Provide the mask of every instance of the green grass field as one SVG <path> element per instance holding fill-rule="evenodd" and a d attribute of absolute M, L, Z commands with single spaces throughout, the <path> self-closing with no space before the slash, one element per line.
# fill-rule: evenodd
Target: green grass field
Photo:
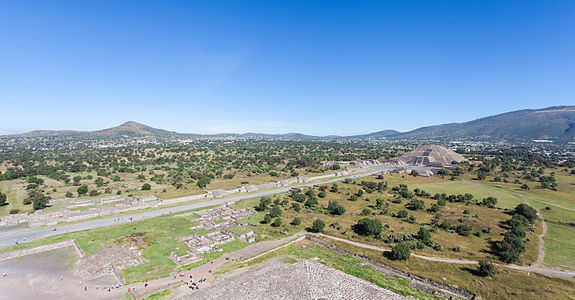
<path fill-rule="evenodd" d="M 499 201 L 497 206 L 510 209 L 521 203 L 526 203 L 535 208 L 539 211 L 548 224 L 549 230 L 545 239 L 545 245 L 546 253 L 544 263 L 549 266 L 561 267 L 575 270 L 575 238 L 573 238 L 575 231 L 575 227 L 559 223 L 564 223 L 575 222 L 575 212 L 536 201 L 527 197 L 521 196 L 514 193 L 515 192 L 523 193 L 532 197 L 567 207 L 575 206 L 575 200 L 571 199 L 575 197 L 575 188 L 572 192 L 571 184 L 566 191 L 565 181 L 572 180 L 573 176 L 564 176 L 560 178 L 564 184 L 559 186 L 559 191 L 555 191 L 539 189 L 532 189 L 529 191 L 523 191 L 519 190 L 513 185 L 505 185 L 498 183 L 500 187 L 494 186 L 489 183 L 484 182 L 450 181 L 443 182 L 418 184 L 416 179 L 410 179 L 408 185 L 421 188 L 431 193 L 446 191 L 453 193 L 470 193 L 477 197 L 484 197 L 491 195 L 497 197 Z M 548 207 L 552 208 L 550 210 L 546 209 Z"/>
<path fill-rule="evenodd" d="M 575 227 L 571 226 L 557 224 L 548 222 L 547 224 L 548 228 L 548 234 L 545 239 L 545 255 L 544 264 L 550 266 L 555 266 L 568 269 L 575 270 Z"/>
<path fill-rule="evenodd" d="M 295 212 L 291 207 L 292 201 L 282 209 L 283 226 L 278 228 L 258 223 L 263 219 L 264 213 L 259 212 L 249 218 L 247 222 L 257 225 L 257 231 L 271 237 L 276 238 L 304 230 L 311 225 L 314 220 L 319 218 L 326 223 L 326 234 L 377 246 L 390 248 L 393 244 L 388 244 L 372 237 L 365 237 L 355 234 L 352 228 L 359 220 L 366 217 L 377 219 L 388 227 L 382 234 L 384 238 L 390 235 L 418 234 L 420 227 L 430 228 L 429 224 L 437 213 L 431 213 L 424 210 L 406 210 L 417 219 L 415 223 L 411 223 L 391 215 L 404 209 L 409 200 L 404 200 L 400 204 L 389 200 L 393 197 L 388 193 L 367 193 L 355 202 L 347 199 L 361 187 L 356 184 L 349 184 L 339 183 L 340 191 L 336 193 L 327 192 L 327 198 L 319 198 L 319 206 L 313 209 L 303 209 L 299 212 Z M 490 251 L 492 242 L 501 240 L 507 229 L 500 224 L 512 217 L 502 209 L 495 209 L 472 204 L 468 205 L 461 203 L 448 203 L 439 213 L 441 221 L 448 221 L 455 226 L 462 223 L 472 226 L 472 233 L 479 232 L 489 228 L 489 232 L 477 237 L 473 234 L 466 236 L 461 236 L 454 232 L 439 230 L 432 232 L 432 240 L 441 245 L 443 249 L 439 250 L 428 247 L 415 251 L 419 254 L 460 259 L 478 259 L 491 256 Z M 493 195 L 496 190 L 498 196 L 510 194 L 501 189 L 491 188 L 476 184 L 469 184 L 455 191 L 450 189 L 456 183 L 448 182 L 443 183 L 434 178 L 436 182 L 425 185 L 425 190 L 429 192 L 428 186 L 434 186 L 433 192 L 461 193 L 472 192 L 479 199 Z M 346 208 L 346 213 L 340 216 L 329 215 L 323 208 L 328 207 L 328 201 L 336 200 Z M 259 198 L 239 201 L 233 205 L 238 208 L 252 208 L 259 203 Z M 528 237 L 532 240 L 526 245 L 531 254 L 536 253 L 537 241 L 535 233 L 528 232 Z M 375 207 L 376 198 L 384 199 L 388 214 L 379 214 L 380 209 Z M 536 254 L 522 257 L 523 263 L 529 264 L 538 258 Z M 421 199 L 427 209 L 433 205 L 437 200 Z M 413 191 L 417 178 L 402 181 L 409 184 L 409 188 Z M 302 220 L 302 225 L 294 226 L 289 224 L 296 216 Z M 368 217 L 361 213 L 365 209 L 369 209 L 371 213 Z M 461 251 L 451 251 L 454 246 L 460 247 Z M 288 195 L 278 195 L 279 199 L 286 199 Z M 394 181 L 389 175 L 385 180 Z M 363 179 L 367 181 L 378 181 L 373 179 Z M 395 185 L 389 184 L 390 188 Z"/>

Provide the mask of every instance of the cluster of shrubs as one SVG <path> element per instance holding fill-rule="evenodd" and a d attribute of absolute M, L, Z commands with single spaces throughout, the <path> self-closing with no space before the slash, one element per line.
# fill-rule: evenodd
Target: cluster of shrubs
<path fill-rule="evenodd" d="M 541 188 L 554 190 L 555 192 L 557 189 L 557 185 L 556 180 L 553 173 L 549 176 L 541 176 L 540 175 L 539 180 L 541 187 Z"/>
<path fill-rule="evenodd" d="M 533 208 L 526 204 L 519 204 L 513 211 L 511 219 L 507 223 L 510 227 L 509 231 L 505 234 L 504 239 L 496 244 L 495 249 L 495 253 L 501 261 L 508 263 L 514 263 L 520 260 L 520 256 L 525 250 L 525 246 L 524 239 L 526 235 L 526 228 L 534 223 L 537 218 L 537 211 Z"/>
<path fill-rule="evenodd" d="M 431 198 L 440 201 L 438 200 L 443 200 L 451 202 L 458 202 L 469 203 L 472 199 L 473 201 L 473 195 L 468 193 L 464 194 L 454 194 L 448 195 L 445 193 L 436 193 L 436 194 L 431 197 Z"/>
<path fill-rule="evenodd" d="M 292 190 L 289 197 L 293 200 L 300 203 L 304 203 L 304 206 L 311 208 L 318 205 L 319 203 L 318 198 L 313 190 L 314 189 L 310 189 L 304 194 L 300 192 L 302 191 L 296 190 Z M 322 197 L 325 197 L 325 191 L 321 191 Z"/>
<path fill-rule="evenodd" d="M 433 212 L 437 212 L 441 210 L 441 207 L 445 206 L 447 201 L 452 202 L 466 203 L 469 204 L 474 200 L 474 196 L 468 193 L 462 194 L 455 194 L 437 193 L 432 196 L 432 195 L 424 190 L 417 188 L 411 193 L 406 184 L 401 184 L 391 189 L 403 198 L 411 199 L 414 195 L 419 197 L 437 200 L 437 204 L 429 208 L 428 211 Z M 497 198 L 491 196 L 486 198 L 481 201 L 474 201 L 479 205 L 483 205 L 492 208 L 496 205 L 498 201 Z M 408 208 L 415 210 L 424 209 L 423 201 L 413 200 L 409 203 Z"/>
<path fill-rule="evenodd" d="M 386 244 L 387 243 L 399 243 L 416 240 L 414 236 L 410 234 L 398 235 L 391 234 L 387 236 L 388 237 L 384 240 Z"/>
<path fill-rule="evenodd" d="M 283 222 L 281 217 L 282 213 L 282 209 L 281 209 L 280 205 L 287 205 L 287 201 L 285 200 L 282 202 L 279 198 L 274 201 L 274 205 L 270 208 L 269 205 L 271 205 L 272 201 L 270 197 L 262 197 L 259 204 L 255 207 L 256 211 L 263 212 L 268 210 L 270 211 L 266 214 L 261 222 L 263 224 L 267 224 L 271 223 L 272 227 L 278 227 L 282 226 Z M 275 219 L 272 223 L 273 217 Z"/>
<path fill-rule="evenodd" d="M 385 241 L 387 243 L 398 243 L 392 249 L 390 256 L 391 259 L 396 260 L 400 260 L 404 261 L 409 259 L 411 250 L 416 249 L 422 249 L 428 246 L 438 251 L 442 251 L 443 247 L 435 242 L 431 238 L 431 230 L 427 229 L 421 226 L 418 232 L 416 235 L 407 234 L 405 235 L 396 236 L 392 234 L 387 237 Z M 415 240 L 415 243 L 407 243 Z"/>
<path fill-rule="evenodd" d="M 365 181 L 361 181 L 360 184 L 365 191 L 365 192 L 370 193 L 371 193 L 374 191 L 382 192 L 388 188 L 388 183 L 386 182 L 379 182 L 376 184 L 375 182 Z"/>
<path fill-rule="evenodd" d="M 396 194 L 403 198 L 409 199 L 413 197 L 414 195 L 413 193 L 409 191 L 408 187 L 404 184 L 400 184 L 399 186 L 396 186 L 392 188 L 392 191 Z"/>

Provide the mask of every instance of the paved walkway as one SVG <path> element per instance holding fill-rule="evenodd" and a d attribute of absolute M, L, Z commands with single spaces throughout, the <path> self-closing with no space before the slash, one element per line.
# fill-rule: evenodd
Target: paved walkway
<path fill-rule="evenodd" d="M 115 217 L 98 219 L 77 223 L 61 225 L 54 227 L 6 229 L 0 229 L 0 249 L 16 245 L 16 243 L 23 243 L 61 234 L 112 226 L 138 221 L 145 219 L 161 216 L 167 214 L 186 211 L 199 208 L 235 202 L 241 200 L 283 193 L 289 192 L 290 188 L 309 187 L 320 184 L 325 184 L 339 182 L 348 179 L 355 179 L 374 175 L 384 171 L 389 171 L 398 168 L 398 166 L 380 165 L 370 167 L 371 171 L 367 172 L 318 182 L 314 182 L 299 184 L 292 186 L 279 188 L 251 193 L 225 197 L 201 202 L 154 210 Z"/>

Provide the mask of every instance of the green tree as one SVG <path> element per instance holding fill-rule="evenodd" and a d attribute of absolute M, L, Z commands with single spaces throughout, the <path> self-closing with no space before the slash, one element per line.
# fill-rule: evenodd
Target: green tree
<path fill-rule="evenodd" d="M 486 198 L 482 199 L 483 205 L 487 206 L 491 208 L 495 207 L 498 201 L 497 198 L 491 196 Z"/>
<path fill-rule="evenodd" d="M 483 259 L 479 260 L 479 265 L 477 270 L 480 275 L 486 277 L 484 276 L 488 276 L 492 277 L 495 273 L 495 267 L 492 263 L 487 260 Z"/>
<path fill-rule="evenodd" d="M 262 212 L 268 209 L 268 205 L 271 204 L 271 198 L 269 197 L 261 197 L 260 200 L 259 204 L 255 207 L 256 211 Z"/>
<path fill-rule="evenodd" d="M 327 208 L 331 215 L 341 215 L 345 213 L 346 211 L 345 207 L 344 207 L 336 201 L 330 201 Z"/>
<path fill-rule="evenodd" d="M 383 227 L 380 221 L 376 219 L 362 218 L 364 219 L 359 220 L 358 223 L 352 226 L 352 229 L 358 234 L 366 236 L 375 236 L 379 235 L 382 231 Z"/>
<path fill-rule="evenodd" d="M 418 232 L 417 238 L 422 241 L 425 245 L 430 245 L 431 243 L 431 234 L 430 230 L 423 228 L 425 227 L 420 227 L 420 228 Z"/>
<path fill-rule="evenodd" d="M 525 251 L 525 245 L 523 239 L 513 234 L 506 234 L 503 240 L 496 244 L 496 253 L 499 257 L 501 261 L 508 263 L 513 263 L 519 261 L 519 255 Z"/>
<path fill-rule="evenodd" d="M 399 218 L 404 218 L 408 216 L 408 212 L 405 210 L 401 210 L 395 215 Z"/>
<path fill-rule="evenodd" d="M 294 226 L 299 226 L 301 223 L 301 219 L 298 217 L 296 217 L 289 223 Z"/>
<path fill-rule="evenodd" d="M 360 215 L 364 216 L 368 216 L 372 214 L 372 211 L 368 208 L 364 208 L 360 214 Z"/>
<path fill-rule="evenodd" d="M 41 193 L 36 193 L 34 197 L 33 198 L 33 206 L 34 210 L 40 210 L 46 208 L 48 204 L 48 202 L 50 198 L 46 196 Z"/>
<path fill-rule="evenodd" d="M 526 204 L 518 204 L 514 210 L 514 214 L 519 214 L 524 216 L 530 223 L 534 223 L 537 218 L 537 211 L 532 207 Z"/>
<path fill-rule="evenodd" d="M 514 214 L 510 220 L 509 219 L 508 223 L 510 226 L 511 227 L 517 227 L 521 226 L 522 227 L 527 227 L 529 224 L 529 220 L 522 215 L 518 214 Z"/>
<path fill-rule="evenodd" d="M 267 224 L 271 222 L 272 218 L 270 214 L 266 214 L 261 222 L 263 224 Z"/>
<path fill-rule="evenodd" d="M 271 225 L 271 226 L 276 227 L 281 227 L 283 222 L 282 221 L 281 217 L 277 217 L 279 218 L 276 218 L 274 222 Z"/>
<path fill-rule="evenodd" d="M 84 195 L 88 192 L 88 188 L 87 185 L 83 185 L 79 187 L 78 187 L 77 191 L 79 195 Z"/>
<path fill-rule="evenodd" d="M 94 180 L 94 184 L 95 183 L 97 187 L 100 187 L 104 185 L 104 179 L 100 177 L 98 177 Z"/>
<path fill-rule="evenodd" d="M 339 191 L 339 188 L 337 184 L 335 183 L 334 183 L 331 188 L 331 192 L 336 193 Z"/>
<path fill-rule="evenodd" d="M 146 183 L 142 185 L 141 190 L 145 191 L 144 190 L 148 191 L 146 190 L 151 190 L 151 185 L 147 183 Z"/>
<path fill-rule="evenodd" d="M 6 205 L 6 202 L 7 198 L 6 194 L 2 193 L 1 189 L 0 192 L 0 206 L 2 206 Z"/>
<path fill-rule="evenodd" d="M 312 223 L 311 230 L 313 232 L 319 233 L 324 231 L 325 227 L 325 223 L 321 219 L 317 219 Z"/>
<path fill-rule="evenodd" d="M 274 218 L 282 215 L 282 211 L 280 207 L 278 205 L 274 205 L 270 211 L 270 214 L 272 218 Z"/>
<path fill-rule="evenodd" d="M 295 210 L 293 211 L 299 212 L 301 209 L 300 204 L 296 202 L 294 202 L 293 204 L 292 202 L 292 208 Z"/>
<path fill-rule="evenodd" d="M 404 243 L 399 243 L 392 248 L 391 255 L 391 259 L 395 260 L 406 261 L 410 258 L 411 250 L 408 244 Z"/>
<path fill-rule="evenodd" d="M 408 208 L 412 210 L 421 210 L 425 208 L 425 205 L 423 201 L 414 199 L 408 204 Z"/>
<path fill-rule="evenodd" d="M 305 204 L 306 207 L 310 208 L 315 206 L 319 204 L 318 199 L 314 196 L 311 197 L 310 196 Z"/>

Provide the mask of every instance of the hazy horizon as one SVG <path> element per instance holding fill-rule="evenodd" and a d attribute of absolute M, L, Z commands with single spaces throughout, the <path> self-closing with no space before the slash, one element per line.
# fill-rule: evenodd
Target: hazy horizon
<path fill-rule="evenodd" d="M 129 122 L 135 122 L 155 128 L 185 134 L 201 134 L 205 135 L 220 134 L 239 134 L 252 133 L 275 134 L 288 134 L 293 133 L 304 134 L 314 136 L 313 134 L 302 132 L 274 132 L 256 131 L 234 132 L 227 132 L 223 131 L 219 132 L 199 132 L 179 131 L 166 128 L 162 128 L 135 120 L 130 120 L 109 127 L 86 129 L 88 130 L 80 130 L 73 128 L 69 128 L 49 129 L 45 128 L 5 130 L 0 128 L 0 135 L 8 135 L 24 133 L 36 130 L 61 130 L 84 131 L 95 131 L 119 126 Z M 382 129 L 367 132 L 363 132 L 348 134 L 341 134 L 335 133 L 316 135 L 315 136 L 349 136 L 367 134 L 386 130 L 397 130 L 392 128 L 386 128 Z M 550 107 L 542 107 L 538 108 L 525 108 L 525 110 L 533 110 L 549 108 Z M 555 105 L 552 107 L 565 107 L 563 106 L 575 107 L 575 105 Z M 408 132 L 422 127 L 418 127 L 408 130 L 402 131 L 398 130 L 400 132 Z M 435 124 L 430 125 L 440 125 L 454 123 L 456 122 L 445 122 L 447 123 Z M 462 122 L 474 121 L 472 120 L 467 120 Z M 502 112 L 498 114 L 509 113 L 507 112 Z M 482 118 L 491 116 L 483 116 Z"/>

